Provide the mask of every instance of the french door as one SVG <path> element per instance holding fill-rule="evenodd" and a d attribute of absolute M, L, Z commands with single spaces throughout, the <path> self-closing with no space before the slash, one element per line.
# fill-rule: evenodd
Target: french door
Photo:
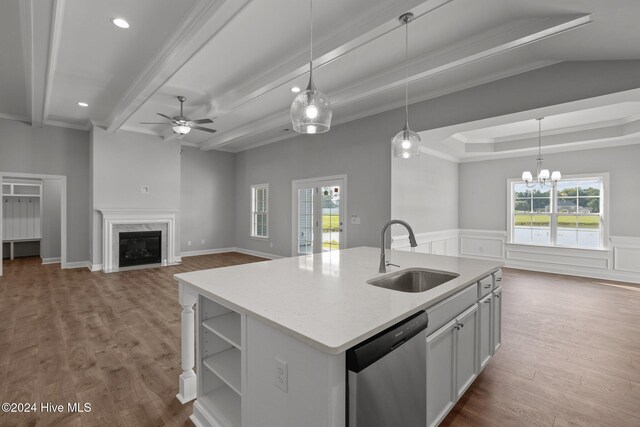
<path fill-rule="evenodd" d="M 323 178 L 293 181 L 293 233 L 292 252 L 293 256 L 315 253 L 335 251 L 346 247 L 345 219 L 346 205 L 346 176 Z"/>

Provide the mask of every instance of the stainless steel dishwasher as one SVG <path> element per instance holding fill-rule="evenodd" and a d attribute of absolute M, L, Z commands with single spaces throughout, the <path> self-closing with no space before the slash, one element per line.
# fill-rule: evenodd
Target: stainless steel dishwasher
<path fill-rule="evenodd" d="M 426 328 L 428 324 L 427 312 L 421 311 L 400 323 L 380 333 L 347 351 L 347 419 L 349 427 L 426 427 Z"/>

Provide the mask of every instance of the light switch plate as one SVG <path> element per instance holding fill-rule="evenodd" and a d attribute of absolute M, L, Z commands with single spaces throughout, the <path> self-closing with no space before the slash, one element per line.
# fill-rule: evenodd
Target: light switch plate
<path fill-rule="evenodd" d="M 283 390 L 284 392 L 288 392 L 288 367 L 287 363 L 280 360 L 276 358 L 275 361 L 275 385 L 279 388 Z"/>
<path fill-rule="evenodd" d="M 141 186 L 141 193 L 144 194 L 149 194 L 150 192 L 150 187 L 148 186 Z"/>
<path fill-rule="evenodd" d="M 354 214 L 354 215 L 351 216 L 351 224 L 360 224 L 360 217 Z"/>

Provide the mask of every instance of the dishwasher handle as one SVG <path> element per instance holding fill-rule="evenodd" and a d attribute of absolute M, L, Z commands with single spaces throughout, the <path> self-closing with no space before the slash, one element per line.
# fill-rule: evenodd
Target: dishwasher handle
<path fill-rule="evenodd" d="M 381 332 L 361 343 L 347 350 L 346 354 L 347 370 L 358 373 L 383 357 L 401 346 L 428 326 L 428 314 L 424 311 L 420 311 L 407 319 Z"/>

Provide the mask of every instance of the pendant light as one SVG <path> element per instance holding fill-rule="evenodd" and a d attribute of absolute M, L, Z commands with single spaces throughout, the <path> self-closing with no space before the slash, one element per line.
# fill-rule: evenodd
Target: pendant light
<path fill-rule="evenodd" d="M 326 132 L 330 129 L 332 114 L 331 106 L 329 98 L 323 93 L 318 90 L 315 85 L 313 79 L 313 0 L 310 0 L 310 50 L 309 73 L 309 82 L 306 90 L 298 94 L 294 99 L 291 105 L 291 115 L 292 127 L 296 132 L 304 134 L 313 134 Z"/>
<path fill-rule="evenodd" d="M 545 186 L 554 187 L 561 178 L 561 174 L 560 171 L 554 171 L 551 175 L 548 169 L 543 169 L 543 158 L 541 154 L 541 123 L 544 118 L 538 118 L 538 157 L 536 161 L 537 163 L 537 179 L 534 183 L 532 174 L 529 170 L 522 173 L 522 180 L 526 183 L 528 188 L 533 188 L 537 186 Z M 551 185 L 547 184 L 550 179 Z"/>
<path fill-rule="evenodd" d="M 406 13 L 399 17 L 400 22 L 405 25 L 405 62 L 406 66 L 405 73 L 405 124 L 403 129 L 395 135 L 392 141 L 393 158 L 409 159 L 419 156 L 421 140 L 420 136 L 409 128 L 408 119 L 408 33 L 409 22 L 413 20 L 414 16 L 412 13 Z"/>

